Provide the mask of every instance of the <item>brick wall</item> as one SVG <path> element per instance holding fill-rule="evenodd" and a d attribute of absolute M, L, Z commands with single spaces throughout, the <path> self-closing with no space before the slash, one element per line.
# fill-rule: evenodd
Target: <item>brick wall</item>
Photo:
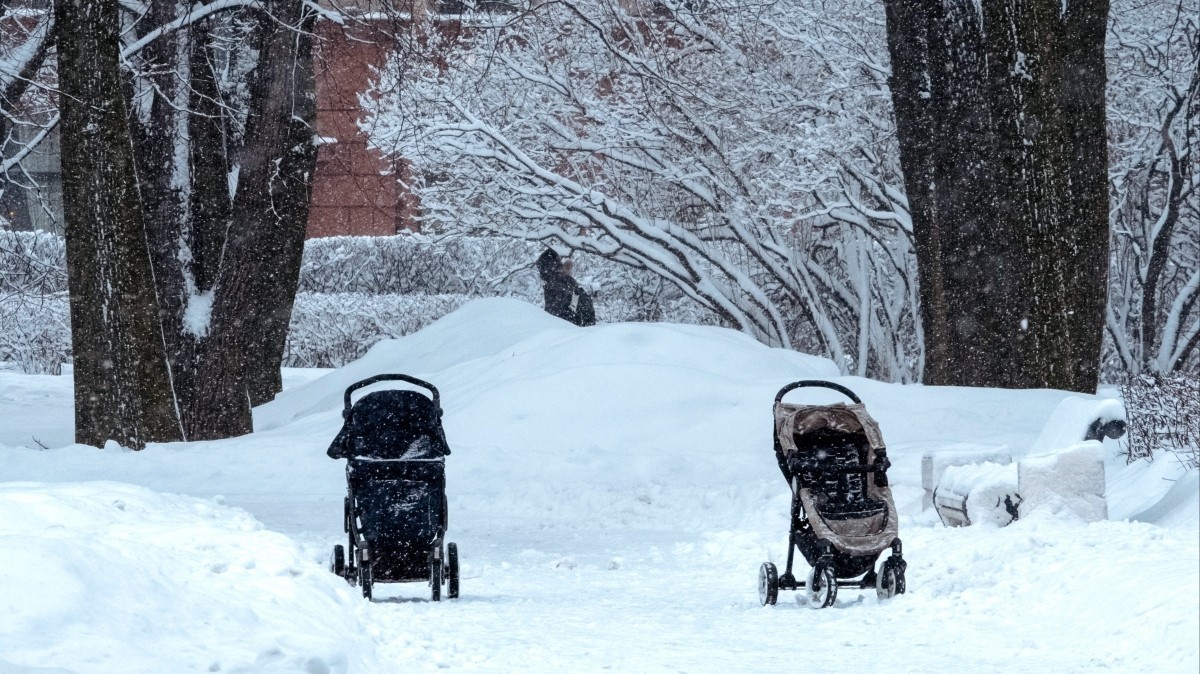
<path fill-rule="evenodd" d="M 412 212 L 415 206 L 412 196 L 402 192 L 397 182 L 397 171 L 404 169 L 367 146 L 367 139 L 358 126 L 363 114 L 358 97 L 367 90 L 373 69 L 383 66 L 388 53 L 388 42 L 383 34 L 372 29 L 369 24 L 357 23 L 345 28 L 328 21 L 317 21 L 318 43 L 314 52 L 317 102 L 317 133 L 322 138 L 314 177 L 307 234 L 309 238 L 339 235 L 391 235 L 404 228 L 413 226 Z"/>

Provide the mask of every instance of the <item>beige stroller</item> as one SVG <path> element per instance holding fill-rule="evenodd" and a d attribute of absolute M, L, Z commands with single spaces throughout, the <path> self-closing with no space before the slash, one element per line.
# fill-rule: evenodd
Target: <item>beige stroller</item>
<path fill-rule="evenodd" d="M 905 592 L 905 563 L 898 533 L 897 516 L 886 473 L 890 464 L 877 422 L 867 412 L 860 399 L 851 390 L 831 382 L 813 380 L 790 383 L 778 392 L 774 404 L 774 448 L 780 469 L 792 488 L 791 519 L 786 571 L 780 576 L 773 562 L 764 562 L 759 571 L 759 595 L 763 606 L 776 604 L 779 590 L 805 590 L 810 606 L 818 609 L 834 605 L 839 587 L 874 588 L 882 600 Z M 848 395 L 854 404 L 800 405 L 781 402 L 786 393 L 801 387 L 823 387 Z M 799 548 L 812 569 L 804 582 L 797 582 L 792 571 L 794 549 Z M 883 550 L 893 550 L 877 573 L 874 567 Z"/>

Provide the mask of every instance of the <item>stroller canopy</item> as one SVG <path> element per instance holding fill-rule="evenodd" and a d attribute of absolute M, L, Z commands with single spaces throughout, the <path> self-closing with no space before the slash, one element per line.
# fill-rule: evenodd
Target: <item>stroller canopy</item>
<path fill-rule="evenodd" d="M 332 442 L 327 453 L 332 458 L 363 458 L 383 460 L 424 460 L 439 459 L 450 454 L 437 409 L 432 400 L 419 392 L 407 390 L 386 390 L 369 393 L 355 403 L 341 430 Z"/>
<path fill-rule="evenodd" d="M 860 434 L 866 437 L 872 457 L 876 451 L 885 447 L 879 425 L 867 412 L 864 405 L 860 403 L 851 404 L 839 403 L 828 405 L 799 405 L 780 403 L 774 409 L 777 433 L 776 440 L 783 458 L 798 450 L 795 441 L 796 434 L 804 435 L 825 431 L 839 432 L 847 434 Z"/>

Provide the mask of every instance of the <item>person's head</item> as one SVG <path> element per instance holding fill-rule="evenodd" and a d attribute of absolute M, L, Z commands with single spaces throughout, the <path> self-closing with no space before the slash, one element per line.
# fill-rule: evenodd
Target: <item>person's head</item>
<path fill-rule="evenodd" d="M 535 266 L 543 282 L 548 282 L 558 274 L 561 267 L 561 260 L 559 254 L 553 250 L 548 248 L 540 255 L 535 264 Z"/>
<path fill-rule="evenodd" d="M 561 264 L 561 269 L 563 273 L 569 276 L 573 275 L 573 260 L 569 257 L 563 257 Z"/>

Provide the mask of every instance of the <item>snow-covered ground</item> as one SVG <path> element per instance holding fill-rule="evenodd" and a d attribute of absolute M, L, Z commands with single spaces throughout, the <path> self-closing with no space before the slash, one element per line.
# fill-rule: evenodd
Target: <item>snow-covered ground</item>
<path fill-rule="evenodd" d="M 72 445 L 70 378 L 0 373 L 0 672 L 287 672 L 532 671 L 709 672 L 812 671 L 991 672 L 1044 671 L 1195 672 L 1200 664 L 1200 480 L 1167 457 L 1126 467 L 1115 442 L 1106 443 L 1109 521 L 1088 524 L 1050 511 L 1033 511 L 1009 527 L 943 528 L 932 511 L 921 511 L 920 455 L 931 448 L 1007 448 L 1017 458 L 1028 452 L 1065 393 L 901 386 L 839 376 L 829 361 L 764 346 L 737 332 L 696 326 L 628 324 L 575 328 L 516 300 L 477 300 L 415 335 L 380 344 L 361 360 L 336 371 L 286 370 L 284 394 L 256 411 L 256 433 L 227 441 L 154 445 L 139 453 Z M 844 590 L 832 609 L 816 612 L 784 592 L 777 607 L 760 607 L 756 590 L 757 568 L 768 559 L 783 565 L 789 496 L 771 453 L 771 402 L 780 386 L 801 378 L 830 378 L 856 391 L 879 421 L 888 445 L 908 567 L 908 594 L 881 604 L 873 595 Z M 325 569 L 330 547 L 342 540 L 343 466 L 323 454 L 338 429 L 344 386 L 380 372 L 401 372 L 432 381 L 442 394 L 448 440 L 449 536 L 461 548 L 462 598 L 432 604 L 423 584 L 379 585 L 375 604 Z M 788 401 L 834 402 L 837 393 L 801 390 Z"/>

